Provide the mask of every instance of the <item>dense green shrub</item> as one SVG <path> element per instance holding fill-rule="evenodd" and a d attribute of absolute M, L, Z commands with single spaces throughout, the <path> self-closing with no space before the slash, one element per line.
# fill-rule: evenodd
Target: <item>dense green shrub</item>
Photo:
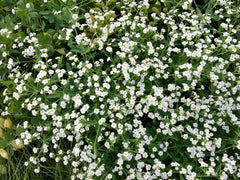
<path fill-rule="evenodd" d="M 238 179 L 240 175 L 240 123 L 239 116 L 240 62 L 239 1 L 223 0 L 200 1 L 196 0 L 150 0 L 137 1 L 133 0 L 98 0 L 94 1 L 60 0 L 0 0 L 0 112 L 2 117 L 12 119 L 13 128 L 1 128 L 3 134 L 0 138 L 1 153 L 9 152 L 10 158 L 0 159 L 4 178 L 15 178 L 20 175 L 19 179 L 128 179 Z M 14 152 L 14 145 L 23 142 L 25 149 Z M 14 167 L 16 172 L 12 174 Z"/>

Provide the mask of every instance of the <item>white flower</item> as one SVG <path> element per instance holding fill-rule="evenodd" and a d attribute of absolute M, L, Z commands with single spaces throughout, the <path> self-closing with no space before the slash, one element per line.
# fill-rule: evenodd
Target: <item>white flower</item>
<path fill-rule="evenodd" d="M 27 3 L 26 6 L 26 8 L 30 8 L 30 3 Z"/>
<path fill-rule="evenodd" d="M 16 100 L 18 100 L 20 96 L 19 95 L 19 94 L 15 92 L 14 91 L 13 96 Z"/>
<path fill-rule="evenodd" d="M 112 47 L 109 47 L 109 46 L 105 49 L 109 52 L 112 52 Z"/>
<path fill-rule="evenodd" d="M 107 149 L 110 149 L 110 143 L 109 142 L 105 142 L 104 145 Z"/>
<path fill-rule="evenodd" d="M 5 53 L 4 51 L 2 54 L 3 57 L 6 57 L 7 55 L 6 51 Z"/>
<path fill-rule="evenodd" d="M 26 161 L 25 163 L 24 161 L 24 165 L 27 166 L 30 164 Z"/>
<path fill-rule="evenodd" d="M 92 78 L 93 78 L 94 81 L 98 81 L 99 77 L 98 75 L 94 74 Z"/>
<path fill-rule="evenodd" d="M 72 17 L 75 21 L 78 17 L 78 14 L 73 14 Z"/>
<path fill-rule="evenodd" d="M 113 175 L 112 177 L 112 174 L 108 174 L 107 177 L 107 179 L 112 179 Z"/>
<path fill-rule="evenodd" d="M 237 141 L 238 145 L 237 143 L 237 149 L 240 149 L 240 140 Z"/>

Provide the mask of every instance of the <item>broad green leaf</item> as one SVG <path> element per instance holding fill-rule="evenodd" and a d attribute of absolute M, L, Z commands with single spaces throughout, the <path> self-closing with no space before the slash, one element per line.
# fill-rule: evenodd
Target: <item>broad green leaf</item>
<path fill-rule="evenodd" d="M 35 12 L 31 12 L 29 15 L 30 17 L 35 19 L 40 17 L 39 13 Z"/>
<path fill-rule="evenodd" d="M 71 48 L 77 47 L 75 45 L 76 43 L 72 41 L 70 41 L 66 44 Z"/>
<path fill-rule="evenodd" d="M 42 33 L 38 35 L 38 37 L 39 43 L 46 46 L 46 45 L 50 45 L 52 42 L 51 35 L 47 33 Z"/>
<path fill-rule="evenodd" d="M 71 51 L 77 53 L 84 54 L 84 53 L 81 49 L 77 48 L 72 48 Z"/>
<path fill-rule="evenodd" d="M 65 48 L 59 48 L 61 49 L 56 49 L 57 52 L 62 55 L 65 55 L 66 53 L 64 49 Z"/>
<path fill-rule="evenodd" d="M 14 25 L 10 17 L 8 16 L 6 16 L 5 19 L 6 24 L 8 27 L 13 29 L 14 27 Z"/>
<path fill-rule="evenodd" d="M 53 36 L 56 32 L 56 30 L 54 29 L 48 29 L 47 32 L 50 36 Z"/>
<path fill-rule="evenodd" d="M 25 12 L 21 10 L 16 10 L 16 13 L 19 18 L 23 21 L 25 22 L 27 20 L 28 16 L 29 15 Z"/>

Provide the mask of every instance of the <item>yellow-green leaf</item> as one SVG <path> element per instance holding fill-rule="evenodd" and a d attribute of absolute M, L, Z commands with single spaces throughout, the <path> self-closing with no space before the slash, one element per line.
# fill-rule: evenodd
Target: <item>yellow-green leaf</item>
<path fill-rule="evenodd" d="M 64 49 L 65 48 L 59 48 L 61 49 L 56 49 L 57 52 L 62 55 L 65 55 L 66 53 Z"/>

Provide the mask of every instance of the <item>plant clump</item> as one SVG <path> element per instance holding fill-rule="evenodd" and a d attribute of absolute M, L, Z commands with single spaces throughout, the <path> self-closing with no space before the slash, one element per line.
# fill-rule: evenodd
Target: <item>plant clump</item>
<path fill-rule="evenodd" d="M 5 142 L 3 129 L 14 129 L 14 137 L 8 142 L 14 151 L 29 148 L 32 154 L 23 162 L 26 167 L 32 167 L 36 174 L 46 174 L 52 166 L 62 166 L 62 176 L 72 179 L 198 179 L 206 178 L 229 179 L 240 179 L 240 122 L 239 118 L 240 96 L 240 47 L 239 18 L 240 8 L 239 3 L 229 0 L 212 0 L 203 4 L 190 0 L 173 1 L 155 0 L 104 0 L 88 1 L 44 0 L 44 2 L 28 0 L 30 2 L 12 1 L 3 9 L 11 15 L 1 15 L 0 38 L 0 90 L 2 94 L 1 117 L 11 117 L 4 120 L 0 117 L 0 140 Z M 0 154 L 3 158 L 7 157 L 4 149 L 0 149 Z M 4 28 L 2 24 L 9 25 Z M 70 172 L 63 171 L 67 168 Z"/>

